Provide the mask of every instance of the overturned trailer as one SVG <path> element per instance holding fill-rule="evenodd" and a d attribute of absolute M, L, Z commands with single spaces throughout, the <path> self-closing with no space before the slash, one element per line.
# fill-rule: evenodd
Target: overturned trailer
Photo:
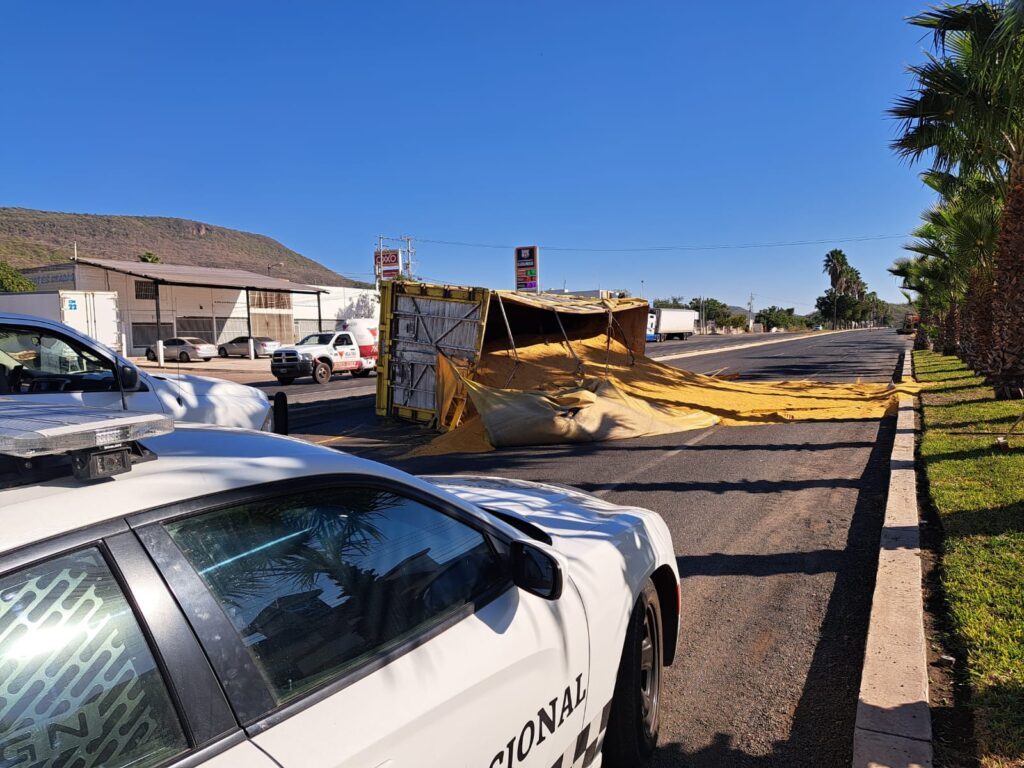
<path fill-rule="evenodd" d="M 438 387 L 446 386 L 437 369 L 439 357 L 448 358 L 466 378 L 471 380 L 486 351 L 501 350 L 516 360 L 516 348 L 543 339 L 571 341 L 590 338 L 602 333 L 626 346 L 632 356 L 644 354 L 648 308 L 647 300 L 635 298 L 599 299 L 557 294 L 538 294 L 480 288 L 391 281 L 382 285 L 376 406 L 377 414 L 428 424 L 443 431 L 458 423 L 465 406 L 465 393 L 438 393 Z M 515 387 L 516 365 L 512 366 L 505 387 Z"/>

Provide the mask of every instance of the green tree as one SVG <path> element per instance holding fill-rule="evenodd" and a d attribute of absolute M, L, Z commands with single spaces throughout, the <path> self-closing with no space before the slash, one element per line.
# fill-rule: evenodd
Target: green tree
<path fill-rule="evenodd" d="M 35 284 L 15 269 L 8 262 L 0 261 L 0 292 L 29 292 L 35 290 Z"/>
<path fill-rule="evenodd" d="M 832 292 L 836 294 L 845 293 L 845 281 L 849 274 L 849 264 L 845 253 L 840 249 L 832 249 L 825 255 L 823 263 L 823 272 L 829 276 Z M 832 325 L 834 331 L 837 327 L 838 316 L 833 313 Z M 837 306 L 833 301 L 833 308 Z"/>
<path fill-rule="evenodd" d="M 911 24 L 933 32 L 934 51 L 924 63 L 909 68 L 915 81 L 910 94 L 897 99 L 889 113 L 902 121 L 902 133 L 892 145 L 898 154 L 914 162 L 930 154 L 934 171 L 955 172 L 964 177 L 981 172 L 1004 190 L 999 234 L 992 264 L 992 341 L 988 359 L 988 376 L 1000 398 L 1020 396 L 1024 391 L 1024 295 L 1024 3 L 970 2 L 936 8 L 909 19 Z"/>
<path fill-rule="evenodd" d="M 726 318 L 717 324 L 723 327 L 734 328 L 746 328 L 748 324 L 748 318 L 744 315 L 735 315 L 731 314 Z"/>
<path fill-rule="evenodd" d="M 160 263 L 160 258 L 157 254 L 147 251 L 139 256 L 139 261 L 145 263 Z"/>
<path fill-rule="evenodd" d="M 797 322 L 794 308 L 782 308 L 773 305 L 757 312 L 755 316 L 755 322 L 762 324 L 767 331 L 777 328 L 787 329 L 799 325 L 803 325 L 803 322 Z M 802 317 L 799 321 L 803 321 Z"/>
<path fill-rule="evenodd" d="M 655 298 L 653 305 L 656 308 L 689 308 L 689 305 L 685 301 L 684 297 L 680 296 L 672 296 L 668 298 Z"/>
<path fill-rule="evenodd" d="M 702 301 L 705 321 L 711 323 L 718 325 L 724 325 L 732 315 L 732 312 L 725 303 L 713 298 L 705 298 L 695 297 L 689 303 L 688 308 L 692 309 L 700 312 Z"/>

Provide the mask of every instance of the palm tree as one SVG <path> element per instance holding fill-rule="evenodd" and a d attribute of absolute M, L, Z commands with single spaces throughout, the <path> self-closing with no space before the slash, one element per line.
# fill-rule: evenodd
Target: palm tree
<path fill-rule="evenodd" d="M 998 398 L 1024 396 L 1024 286 L 1024 76 L 1024 5 L 1020 3 L 975 2 L 937 8 L 909 19 L 912 24 L 933 31 L 935 54 L 909 70 L 917 82 L 912 93 L 897 100 L 890 113 L 903 122 L 903 134 L 892 144 L 897 153 L 913 162 L 931 152 L 934 171 L 959 171 L 961 176 L 980 172 L 1006 192 L 992 270 L 993 290 L 992 340 L 987 369 Z"/>
<path fill-rule="evenodd" d="M 902 287 L 909 302 L 914 300 L 913 294 L 917 295 L 916 304 L 920 318 L 914 341 L 914 350 L 928 350 L 932 348 L 929 332 L 934 324 L 934 319 L 931 301 L 934 292 L 922 273 L 921 264 L 923 260 L 919 257 L 904 257 L 897 260 L 888 271 L 894 275 L 902 279 Z"/>
<path fill-rule="evenodd" d="M 832 249 L 825 256 L 823 264 L 823 272 L 829 276 L 833 293 L 837 295 L 843 293 L 844 286 L 843 281 L 849 267 L 848 259 L 841 249 Z M 833 319 L 832 328 L 836 331 L 838 319 L 838 301 L 833 301 Z"/>

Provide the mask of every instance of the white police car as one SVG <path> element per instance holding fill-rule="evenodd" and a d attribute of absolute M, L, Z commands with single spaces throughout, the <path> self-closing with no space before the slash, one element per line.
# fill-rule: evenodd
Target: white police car
<path fill-rule="evenodd" d="M 213 378 L 141 370 L 114 351 L 63 323 L 33 316 L 0 312 L 0 398 L 23 398 L 30 402 L 117 408 L 168 414 L 177 420 L 207 423 L 235 427 L 270 430 L 273 426 L 273 413 L 266 394 L 252 387 Z"/>
<path fill-rule="evenodd" d="M 646 762 L 656 742 L 662 669 L 675 655 L 679 607 L 678 577 L 669 533 L 657 514 L 616 506 L 576 491 L 548 485 L 481 477 L 416 478 L 380 464 L 271 434 L 171 422 L 165 415 L 19 404 L 0 411 L 0 766 L 180 766 L 328 768 L 637 766 Z"/>

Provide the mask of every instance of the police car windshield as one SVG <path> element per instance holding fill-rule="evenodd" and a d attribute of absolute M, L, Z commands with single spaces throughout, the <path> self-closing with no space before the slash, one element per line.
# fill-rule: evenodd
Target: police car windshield
<path fill-rule="evenodd" d="M 0 330 L 0 395 L 68 393 L 75 392 L 109 392 L 117 389 L 112 363 L 100 357 L 92 350 L 73 339 L 37 329 L 3 326 Z"/>
<path fill-rule="evenodd" d="M 320 333 L 318 334 L 311 334 L 304 338 L 300 343 L 302 345 L 326 345 L 330 344 L 334 334 L 330 333 Z"/>

